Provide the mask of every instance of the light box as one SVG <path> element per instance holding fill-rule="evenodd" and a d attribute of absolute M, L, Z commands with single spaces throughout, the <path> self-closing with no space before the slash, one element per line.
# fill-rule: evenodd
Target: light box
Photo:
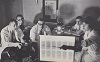
<path fill-rule="evenodd" d="M 75 36 L 50 36 L 46 35 L 48 36 L 44 35 L 40 35 L 40 61 L 47 61 L 60 62 L 73 62 L 74 58 L 74 50 L 67 49 L 67 50 L 60 49 L 61 46 L 66 45 L 71 46 L 75 46 Z"/>

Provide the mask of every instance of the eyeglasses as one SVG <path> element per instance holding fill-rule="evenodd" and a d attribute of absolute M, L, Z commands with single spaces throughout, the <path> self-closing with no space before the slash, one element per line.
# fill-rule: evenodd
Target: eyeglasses
<path fill-rule="evenodd" d="M 20 19 L 16 21 L 21 21 L 23 19 Z"/>
<path fill-rule="evenodd" d="M 43 23 L 38 23 L 38 25 L 43 25 Z"/>

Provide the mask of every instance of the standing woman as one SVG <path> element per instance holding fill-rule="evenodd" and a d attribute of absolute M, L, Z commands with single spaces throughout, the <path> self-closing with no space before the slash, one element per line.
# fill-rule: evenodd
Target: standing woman
<path fill-rule="evenodd" d="M 100 62 L 99 60 L 100 58 L 99 59 L 100 54 L 99 56 L 100 52 L 99 53 L 100 44 L 100 37 L 97 32 L 97 27 L 98 29 L 97 24 L 98 24 L 97 19 L 96 21 L 93 17 L 89 16 L 85 18 L 83 22 L 84 26 L 84 32 L 85 30 L 84 39 L 82 42 L 82 48 L 83 46 L 81 53 L 80 58 L 79 56 L 79 61 L 77 62 Z"/>

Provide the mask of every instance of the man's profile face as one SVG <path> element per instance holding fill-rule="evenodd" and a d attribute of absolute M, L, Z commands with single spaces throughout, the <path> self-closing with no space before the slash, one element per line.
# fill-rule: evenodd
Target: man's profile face
<path fill-rule="evenodd" d="M 42 21 L 38 21 L 39 26 L 40 25 L 43 25 L 44 22 Z"/>
<path fill-rule="evenodd" d="M 44 22 L 42 21 L 38 21 L 38 23 L 37 23 L 39 27 L 43 28 L 42 27 Z"/>
<path fill-rule="evenodd" d="M 16 23 L 14 22 L 9 23 L 11 24 L 11 30 L 15 30 L 16 26 Z"/>
<path fill-rule="evenodd" d="M 18 24 L 19 27 L 22 23 L 22 17 L 17 17 L 17 20 L 16 20 Z"/>
<path fill-rule="evenodd" d="M 84 31 L 88 31 L 90 29 L 88 23 L 87 25 L 84 21 L 83 23 L 84 27 Z"/>
<path fill-rule="evenodd" d="M 81 25 L 82 24 L 81 19 L 76 19 L 76 24 Z"/>
<path fill-rule="evenodd" d="M 22 20 L 22 17 L 17 17 L 17 21 Z"/>

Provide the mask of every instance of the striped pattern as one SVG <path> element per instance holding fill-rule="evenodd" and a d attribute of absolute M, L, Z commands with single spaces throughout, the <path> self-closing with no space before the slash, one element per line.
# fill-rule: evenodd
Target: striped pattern
<path fill-rule="evenodd" d="M 89 33 L 88 34 L 87 39 L 85 39 L 86 45 L 87 48 L 88 46 L 88 49 L 85 55 L 84 56 L 84 61 L 86 62 L 100 62 L 100 61 L 98 61 L 97 52 L 98 54 L 97 50 L 98 52 L 98 48 L 100 48 L 100 47 L 97 46 L 100 45 L 100 38 L 97 33 L 93 30 L 94 31 L 92 31 Z"/>

